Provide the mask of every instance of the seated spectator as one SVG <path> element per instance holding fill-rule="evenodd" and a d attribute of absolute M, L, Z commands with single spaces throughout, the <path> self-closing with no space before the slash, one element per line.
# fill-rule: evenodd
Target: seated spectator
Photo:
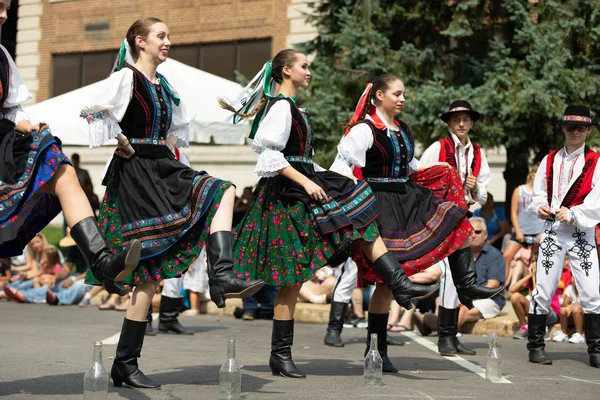
<path fill-rule="evenodd" d="M 92 286 L 92 287 L 89 291 L 85 293 L 83 297 L 78 304 L 78 306 L 83 307 L 88 307 L 92 305 L 92 299 L 97 296 L 102 294 L 100 293 L 104 291 L 104 289 L 102 286 Z M 100 301 L 101 304 L 104 301 Z"/>
<path fill-rule="evenodd" d="M 531 249 L 540 239 L 540 235 L 543 230 L 544 220 L 538 218 L 536 214 L 528 210 L 529 205 L 533 200 L 533 183 L 538 166 L 534 165 L 530 168 L 526 183 L 516 188 L 513 192 L 511 200 L 511 220 L 514 231 L 503 253 L 507 270 L 506 282 L 508 286 L 520 279 L 526 270 L 515 271 L 512 267 L 514 261 L 529 259 L 529 256 L 522 254 L 518 257 L 515 256 L 523 249 Z M 511 273 L 513 273 L 512 281 L 510 278 Z"/>
<path fill-rule="evenodd" d="M 571 284 L 564 291 L 562 296 L 563 300 L 563 304 L 560 308 L 560 319 L 561 330 L 556 332 L 553 337 L 552 340 L 556 342 L 563 342 L 567 341 L 571 343 L 580 344 L 586 343 L 583 335 L 584 329 L 584 312 L 580 302 L 579 295 L 576 285 L 576 281 L 574 279 Z M 567 330 L 569 326 L 574 326 L 576 331 L 569 338 Z"/>
<path fill-rule="evenodd" d="M 93 288 L 93 286 L 85 284 L 85 279 L 86 273 L 82 273 L 78 275 L 74 275 L 62 281 L 58 286 L 53 289 L 47 288 L 45 295 L 46 301 L 48 305 L 76 305 L 84 296 L 87 293 Z"/>
<path fill-rule="evenodd" d="M 364 311 L 365 307 L 365 298 L 364 291 L 365 289 L 369 290 L 371 288 L 355 288 L 352 293 L 351 298 L 351 306 L 349 314 L 347 314 L 344 320 L 343 328 L 367 328 L 368 325 L 366 320 Z"/>
<path fill-rule="evenodd" d="M 520 247 L 511 260 L 508 265 L 509 270 L 508 271 L 506 285 L 510 294 L 510 289 L 511 285 L 521 279 L 527 272 L 530 262 L 533 253 L 531 248 Z M 506 256 L 505 259 L 506 262 Z"/>
<path fill-rule="evenodd" d="M 326 266 L 318 270 L 313 277 L 302 285 L 299 294 L 299 301 L 308 302 L 316 304 L 325 304 L 331 300 L 333 289 L 337 280 L 335 276 L 333 276 L 333 270 L 329 267 Z"/>
<path fill-rule="evenodd" d="M 33 279 L 42 273 L 41 269 L 40 260 L 43 253 L 50 245 L 45 237 L 42 233 L 38 233 L 28 244 L 26 248 L 25 263 L 23 266 L 14 266 L 12 269 L 16 274 L 11 277 L 11 282 L 7 285 L 18 290 L 23 290 L 33 288 Z M 61 262 L 63 262 L 62 258 L 61 254 Z"/>
<path fill-rule="evenodd" d="M 253 296 L 243 299 L 243 308 L 236 307 L 234 311 L 234 316 L 239 319 L 245 320 L 264 319 L 273 319 L 274 303 L 276 297 L 279 291 L 279 286 L 274 286 L 266 285 Z"/>
<path fill-rule="evenodd" d="M 10 258 L 3 258 L 1 259 L 0 260 L 0 288 L 3 288 L 6 283 L 10 281 L 11 275 L 11 262 Z"/>
<path fill-rule="evenodd" d="M 499 250 L 488 243 L 488 234 L 485 219 L 478 217 L 474 217 L 470 219 L 474 231 L 471 238 L 471 249 L 475 260 L 476 278 L 476 284 L 494 288 L 504 284 L 505 276 L 505 264 L 504 259 Z M 502 294 L 499 293 L 490 299 L 473 300 L 474 308 L 470 310 L 463 305 L 460 306 L 458 322 L 458 329 L 466 322 L 473 322 L 482 318 L 487 319 L 495 317 L 499 314 L 506 302 Z M 491 195 L 488 193 L 488 202 Z"/>
<path fill-rule="evenodd" d="M 521 327 L 513 334 L 513 339 L 526 339 L 528 334 L 527 317 L 529 311 L 531 294 L 535 286 L 536 263 L 533 259 L 528 268 L 527 274 L 519 280 L 511 285 L 509 289 L 511 293 L 510 300 Z M 559 296 L 556 291 L 551 301 L 551 309 L 548 315 L 546 322 L 547 327 L 558 323 L 558 315 L 560 311 Z"/>
<path fill-rule="evenodd" d="M 500 206 L 495 206 L 493 196 L 492 194 L 488 192 L 487 201 L 482 207 L 474 211 L 474 216 L 483 218 L 486 224 L 488 232 L 487 235 L 487 242 L 500 251 L 502 248 L 503 239 L 505 235 L 510 233 L 510 226 L 505 216 L 504 208 Z M 503 277 L 503 282 L 506 280 Z"/>

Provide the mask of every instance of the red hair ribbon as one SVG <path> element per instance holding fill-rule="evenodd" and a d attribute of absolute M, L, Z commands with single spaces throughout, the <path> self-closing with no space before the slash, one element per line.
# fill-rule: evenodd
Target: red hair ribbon
<path fill-rule="evenodd" d="M 368 99 L 369 101 L 371 90 L 373 85 L 370 81 L 366 86 L 365 90 L 361 96 L 349 123 L 351 125 L 357 123 L 365 107 L 371 107 L 373 104 L 367 104 Z M 350 130 L 347 128 L 344 134 L 344 136 L 348 134 Z"/>

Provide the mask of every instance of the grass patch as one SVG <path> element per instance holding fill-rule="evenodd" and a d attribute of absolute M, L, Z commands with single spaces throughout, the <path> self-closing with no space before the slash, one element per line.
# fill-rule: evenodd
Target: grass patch
<path fill-rule="evenodd" d="M 50 243 L 57 247 L 59 247 L 59 242 L 64 236 L 63 232 L 63 228 L 60 226 L 48 226 L 42 230 L 42 232 L 46 237 L 49 242 Z"/>

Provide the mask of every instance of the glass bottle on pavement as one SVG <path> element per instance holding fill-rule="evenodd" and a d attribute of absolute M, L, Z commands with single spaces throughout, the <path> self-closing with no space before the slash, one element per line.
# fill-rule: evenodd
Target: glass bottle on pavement
<path fill-rule="evenodd" d="M 370 340 L 370 349 L 366 356 L 364 360 L 364 370 L 363 374 L 364 378 L 364 385 L 369 386 L 383 386 L 382 375 L 383 361 L 378 351 L 378 346 L 377 344 L 378 338 L 377 334 L 373 333 Z"/>
<path fill-rule="evenodd" d="M 489 349 L 486 360 L 486 380 L 493 382 L 498 382 L 502 380 L 502 360 L 498 350 L 497 343 L 497 336 L 495 332 L 492 332 L 489 346 Z"/>
<path fill-rule="evenodd" d="M 93 362 L 84 376 L 84 400 L 106 400 L 108 393 L 108 382 L 109 378 L 107 373 L 103 366 L 102 359 L 102 342 L 96 341 L 94 344 L 94 351 Z"/>
<path fill-rule="evenodd" d="M 235 359 L 235 339 L 230 339 L 228 343 L 227 359 L 225 361 L 219 372 L 219 400 L 237 400 L 241 399 L 241 371 L 239 363 Z"/>

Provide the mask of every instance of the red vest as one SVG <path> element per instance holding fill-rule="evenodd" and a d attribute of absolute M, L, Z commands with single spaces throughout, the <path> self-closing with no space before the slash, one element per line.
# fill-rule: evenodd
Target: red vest
<path fill-rule="evenodd" d="M 457 169 L 455 154 L 455 144 L 451 136 L 447 137 L 439 140 L 440 146 L 439 161 L 448 163 L 452 168 Z M 474 154 L 473 159 L 471 164 L 471 168 L 473 176 L 477 178 L 481 168 L 481 149 L 476 143 L 470 142 L 473 148 Z"/>
<path fill-rule="evenodd" d="M 590 192 L 592 188 L 592 181 L 596 165 L 600 155 L 586 146 L 584 150 L 585 161 L 583 169 L 580 175 L 571 186 L 562 201 L 561 206 L 569 208 L 582 204 L 585 198 Z M 548 203 L 550 206 L 553 194 L 554 169 L 553 165 L 556 154 L 562 149 L 557 149 L 550 152 L 547 158 L 546 172 Z"/>

